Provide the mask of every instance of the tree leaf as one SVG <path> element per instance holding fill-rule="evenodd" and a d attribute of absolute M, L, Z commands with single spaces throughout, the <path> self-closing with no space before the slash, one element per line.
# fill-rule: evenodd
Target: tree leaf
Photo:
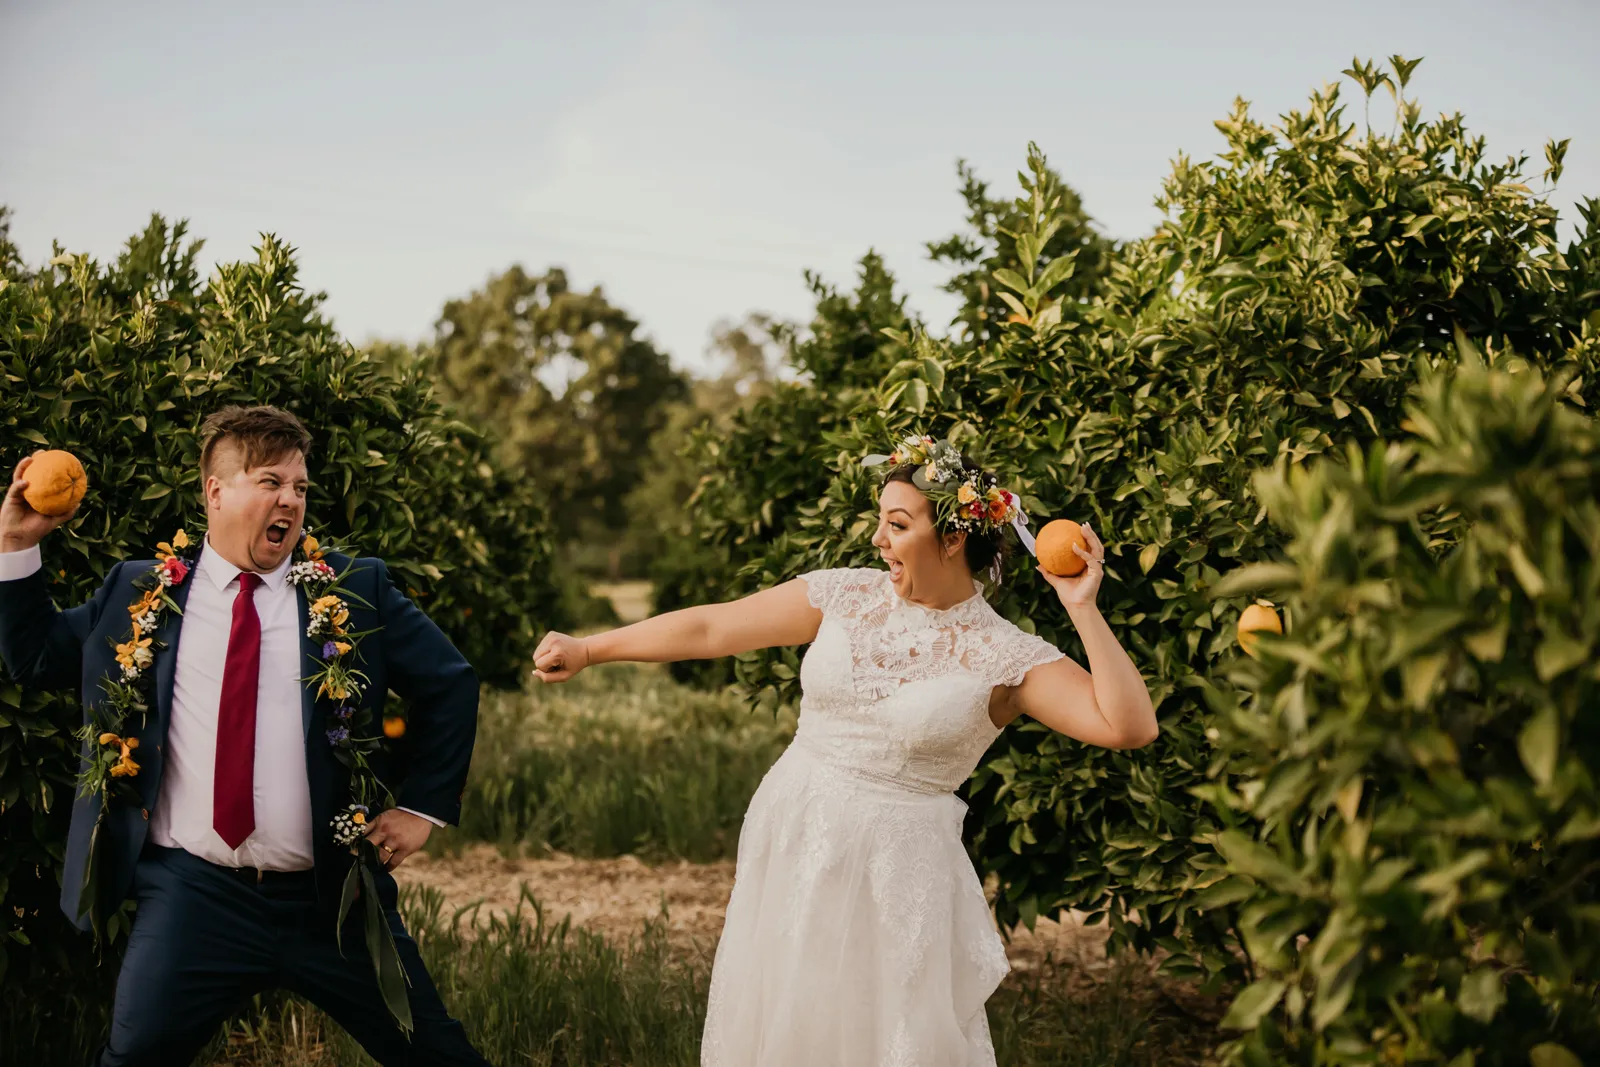
<path fill-rule="evenodd" d="M 1220 1028 L 1234 1030 L 1254 1030 L 1281 999 L 1287 988 L 1287 983 L 1277 979 L 1261 979 L 1244 988 L 1235 999 L 1220 1024 Z"/>
<path fill-rule="evenodd" d="M 1529 1050 L 1529 1067 L 1583 1067 L 1582 1060 L 1564 1046 L 1553 1042 L 1546 1042 L 1535 1046 Z"/>
<path fill-rule="evenodd" d="M 1518 735 L 1517 746 L 1521 761 L 1531 777 L 1541 786 L 1547 786 L 1554 775 L 1560 739 L 1560 721 L 1556 709 L 1551 706 L 1545 706 L 1535 713 L 1524 725 Z"/>
<path fill-rule="evenodd" d="M 1498 971 L 1490 967 L 1481 967 L 1471 972 L 1462 980 L 1456 1003 L 1463 1014 L 1482 1023 L 1490 1023 L 1505 1001 L 1504 987 Z"/>

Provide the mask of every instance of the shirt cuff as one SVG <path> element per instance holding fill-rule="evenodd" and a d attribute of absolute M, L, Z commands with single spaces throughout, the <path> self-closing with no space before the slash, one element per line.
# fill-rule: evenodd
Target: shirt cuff
<path fill-rule="evenodd" d="M 443 827 L 447 825 L 444 821 L 428 814 L 404 807 L 397 807 L 396 810 L 403 811 L 424 819 L 431 823 L 436 827 Z"/>
<path fill-rule="evenodd" d="M 0 552 L 0 581 L 14 581 L 31 576 L 42 568 L 42 554 L 38 545 L 14 552 Z"/>

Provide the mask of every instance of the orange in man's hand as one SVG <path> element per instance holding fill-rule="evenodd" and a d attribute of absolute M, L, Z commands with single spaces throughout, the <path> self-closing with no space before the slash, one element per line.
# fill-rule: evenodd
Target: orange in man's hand
<path fill-rule="evenodd" d="M 87 486 L 87 478 L 82 464 L 72 453 L 60 450 L 50 450 L 36 454 L 23 475 L 28 484 L 23 494 L 28 505 L 42 515 L 53 518 L 69 513 L 83 499 Z"/>
<path fill-rule="evenodd" d="M 1044 569 L 1055 575 L 1069 577 L 1076 576 L 1086 568 L 1086 560 L 1073 551 L 1074 547 L 1081 547 L 1085 552 L 1089 552 L 1089 545 L 1078 522 L 1066 519 L 1056 519 L 1044 526 L 1037 538 L 1035 547 L 1038 560 Z"/>
<path fill-rule="evenodd" d="M 406 719 L 396 716 L 391 716 L 384 719 L 383 726 L 384 733 L 387 738 L 396 739 L 403 737 L 406 731 Z"/>

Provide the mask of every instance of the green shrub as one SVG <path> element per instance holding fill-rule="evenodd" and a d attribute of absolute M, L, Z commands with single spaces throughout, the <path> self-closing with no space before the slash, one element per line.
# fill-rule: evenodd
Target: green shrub
<path fill-rule="evenodd" d="M 488 441 L 441 409 L 425 379 L 409 368 L 390 373 L 341 342 L 319 310 L 322 298 L 299 289 L 292 250 L 269 235 L 252 261 L 223 265 L 203 284 L 195 267 L 199 244 L 158 218 L 110 265 L 63 253 L 34 275 L 10 258 L 0 285 L 0 463 L 7 472 L 29 451 L 46 446 L 70 449 L 84 461 L 91 483 L 79 516 L 42 546 L 55 600 L 63 606 L 86 601 L 116 561 L 146 557 L 181 525 L 202 523 L 196 430 L 206 414 L 228 403 L 273 403 L 298 413 L 315 436 L 308 521 L 335 541 L 387 559 L 397 576 L 491 684 L 518 680 L 541 628 L 562 622 L 548 571 L 550 549 L 544 512 L 530 489 L 495 466 Z M 42 965 L 70 947 L 57 906 L 58 874 L 77 761 L 70 734 L 80 717 L 75 694 L 27 692 L 0 676 L 0 883 L 5 905 L 0 934 L 0 971 L 22 942 L 36 945 Z"/>
<path fill-rule="evenodd" d="M 810 357 L 810 366 L 838 369 L 843 385 L 823 376 L 750 416 L 711 454 L 696 511 L 698 536 L 727 549 L 728 569 L 698 576 L 692 594 L 705 601 L 748 592 L 818 566 L 873 563 L 874 487 L 856 462 L 913 426 L 954 434 L 979 452 L 1021 496 L 1037 522 L 1059 515 L 1091 520 L 1109 548 L 1101 608 L 1151 684 L 1164 732 L 1155 746 L 1131 753 L 1091 749 L 1030 723 L 1006 731 L 970 783 L 972 846 L 981 869 L 1000 876 L 999 917 L 1009 923 L 1070 906 L 1112 923 L 1112 945 L 1167 949 L 1174 972 L 1216 982 L 1244 977 L 1232 913 L 1183 910 L 1192 892 L 1219 877 L 1223 862 L 1210 843 L 1222 824 L 1194 794 L 1213 756 L 1200 686 L 1233 656 L 1232 628 L 1243 598 L 1213 599 L 1212 588 L 1226 570 L 1273 556 L 1281 536 L 1264 522 L 1250 472 L 1277 462 L 1293 463 L 1400 428 L 1407 392 L 1425 371 L 1455 360 L 1450 329 L 1512 341 L 1534 366 L 1577 366 L 1574 399 L 1595 401 L 1594 350 L 1579 337 L 1600 296 L 1592 202 L 1569 262 L 1556 249 L 1556 210 L 1523 184 L 1523 160 L 1490 165 L 1458 116 L 1423 122 L 1418 105 L 1401 97 L 1392 132 L 1350 123 L 1332 86 L 1270 128 L 1252 120 L 1243 104 L 1219 126 L 1229 146 L 1215 162 L 1177 160 L 1161 201 L 1166 217 L 1154 234 L 1107 254 L 1091 287 L 1078 286 L 1074 253 L 1046 254 L 1062 232 L 1077 227 L 1069 194 L 1035 151 L 1007 228 L 1014 261 L 988 269 L 1014 316 L 984 340 L 903 334 L 875 352 L 864 382 L 853 377 L 858 360 Z M 1046 583 L 1019 569 L 992 598 L 1003 614 L 1082 658 L 1082 650 Z M 739 678 L 772 702 L 791 695 L 796 684 L 792 650 L 742 657 Z M 1413 64 L 1396 59 L 1392 76 L 1359 64 L 1350 72 L 1370 97 L 1385 77 L 1400 96 Z M 1551 146 L 1548 182 L 1559 176 L 1560 146 Z"/>
<path fill-rule="evenodd" d="M 1230 1021 L 1251 1031 L 1232 1048 L 1236 1062 L 1318 1065 L 1388 1062 L 1524 1066 L 1533 1047 L 1554 1042 L 1588 1059 L 1600 1050 L 1600 726 L 1593 715 L 1600 702 L 1600 425 L 1570 408 L 1566 378 L 1485 369 L 1471 352 L 1458 375 L 1429 379 L 1409 415 L 1410 440 L 1350 447 L 1345 459 L 1263 474 L 1257 492 L 1285 538 L 1285 562 L 1256 564 L 1229 577 L 1218 592 L 1267 591 L 1286 597 L 1290 633 L 1234 672 L 1244 694 L 1217 686 L 1218 780 L 1206 793 L 1218 804 L 1228 876 L 1198 894 L 1197 907 L 1233 905 L 1255 980 L 1237 998 Z"/>

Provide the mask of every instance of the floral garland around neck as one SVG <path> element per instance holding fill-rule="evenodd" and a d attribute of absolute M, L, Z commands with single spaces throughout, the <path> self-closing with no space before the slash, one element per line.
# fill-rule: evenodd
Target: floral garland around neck
<path fill-rule="evenodd" d="M 371 766 L 370 757 L 382 747 L 385 738 L 362 699 L 371 680 L 356 666 L 361 639 L 377 630 L 350 631 L 350 601 L 372 607 L 341 585 L 350 568 L 341 573 L 325 560 L 327 551 L 306 527 L 292 558 L 287 581 L 304 590 L 309 608 L 308 639 L 322 638 L 316 669 L 300 681 L 316 688 L 314 700 L 332 702 L 325 739 L 350 772 L 352 800 L 331 822 L 333 842 L 355 856 L 342 889 L 336 933 L 341 949 L 344 921 L 360 897 L 365 938 L 388 1010 L 405 1033 L 412 1030 L 407 978 L 388 924 L 382 913 L 374 872 L 384 867 L 375 847 L 365 839 L 374 808 L 391 807 L 394 798 Z M 138 805 L 140 796 L 134 781 L 141 769 L 135 757 L 139 742 L 129 725 L 136 721 L 140 733 L 147 724 L 152 704 L 151 680 L 157 655 L 169 646 L 155 636 L 166 612 L 183 615 L 169 592 L 189 579 L 198 558 L 198 545 L 180 528 L 171 541 L 157 544 L 157 564 L 132 582 L 139 596 L 128 608 L 131 628 L 121 642 L 112 641 L 121 675 L 103 681 L 106 698 L 91 705 L 89 720 L 77 735 L 91 750 L 79 778 L 79 792 L 85 796 L 99 795 L 102 801 L 85 867 L 80 916 L 87 911 L 96 932 L 101 931 L 98 885 L 103 824 L 113 795 Z"/>
<path fill-rule="evenodd" d="M 325 559 L 325 551 L 308 529 L 288 574 L 288 581 L 304 590 L 310 615 L 305 637 L 321 641 L 318 668 L 301 680 L 305 686 L 316 686 L 314 699 L 333 702 L 325 737 L 336 758 L 350 770 L 352 800 L 330 822 L 334 843 L 354 855 L 341 891 L 335 936 L 342 954 L 344 922 L 359 899 L 362 903 L 364 937 L 387 1009 L 404 1033 L 414 1029 L 407 991 L 410 984 L 388 923 L 381 910 L 375 872 L 385 867 L 374 846 L 366 839 L 374 809 L 391 807 L 395 799 L 373 769 L 368 758 L 383 747 L 384 735 L 370 708 L 362 703 L 370 679 L 356 667 L 360 640 L 377 630 L 351 632 L 349 601 L 372 607 L 340 585 L 350 568 L 338 573 Z"/>
<path fill-rule="evenodd" d="M 115 678 L 108 676 L 103 683 L 106 698 L 91 705 L 89 719 L 76 736 L 90 748 L 90 756 L 78 777 L 80 795 L 102 797 L 102 813 L 113 795 L 136 804 L 140 798 L 133 780 L 141 770 L 134 755 L 140 743 L 136 737 L 130 737 L 129 723 L 136 719 L 140 731 L 147 723 L 151 706 L 150 681 L 156 655 L 168 645 L 154 636 L 165 612 L 182 613 L 169 591 L 183 584 L 194 567 L 196 551 L 181 528 L 170 542 L 159 543 L 156 565 L 131 583 L 140 596 L 128 607 L 131 627 L 121 642 L 112 641 L 121 675 Z"/>

